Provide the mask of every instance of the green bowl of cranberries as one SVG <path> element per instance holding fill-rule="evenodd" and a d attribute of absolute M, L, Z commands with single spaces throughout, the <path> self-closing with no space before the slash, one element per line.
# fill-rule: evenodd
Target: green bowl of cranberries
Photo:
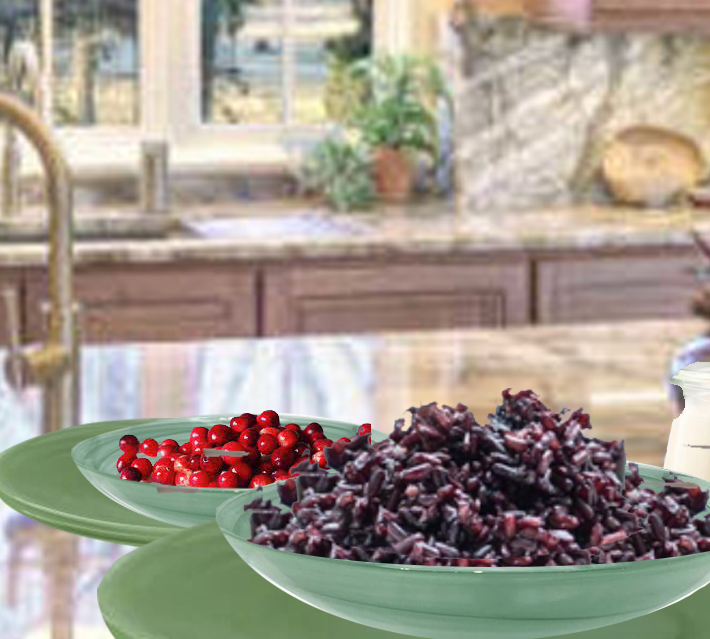
<path fill-rule="evenodd" d="M 231 497 L 289 478 L 294 467 L 306 461 L 328 468 L 323 449 L 339 439 L 348 439 L 369 430 L 370 426 L 299 415 L 280 415 L 272 410 L 256 415 L 247 413 L 237 416 L 218 415 L 172 419 L 160 419 L 138 426 L 111 432 L 83 441 L 72 449 L 72 457 L 77 467 L 93 486 L 114 501 L 139 514 L 173 525 L 188 527 L 214 520 L 219 506 Z M 375 441 L 385 438 L 384 434 L 374 433 Z"/>

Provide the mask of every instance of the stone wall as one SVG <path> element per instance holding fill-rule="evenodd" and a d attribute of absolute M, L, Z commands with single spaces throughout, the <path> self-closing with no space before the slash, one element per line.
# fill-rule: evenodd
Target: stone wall
<path fill-rule="evenodd" d="M 692 36 L 670 36 L 643 34 L 567 34 L 531 24 L 520 18 L 485 19 L 474 15 L 459 31 L 456 100 L 458 171 L 461 201 L 466 210 L 520 209 L 585 202 L 609 202 L 597 171 L 605 143 L 623 128 L 640 124 L 668 127 L 694 137 L 710 159 L 710 39 Z"/>

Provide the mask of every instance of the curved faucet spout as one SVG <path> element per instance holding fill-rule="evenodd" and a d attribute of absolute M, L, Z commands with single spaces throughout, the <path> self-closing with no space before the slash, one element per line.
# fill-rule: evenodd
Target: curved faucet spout
<path fill-rule="evenodd" d="M 49 286 L 50 310 L 46 344 L 39 351 L 14 353 L 14 357 L 21 358 L 30 375 L 41 382 L 45 389 L 44 416 L 44 431 L 49 432 L 77 424 L 78 407 L 78 344 L 73 296 L 73 180 L 68 164 L 52 132 L 35 111 L 11 95 L 0 93 L 0 119 L 17 128 L 34 146 L 40 158 L 46 177 L 46 199 L 49 212 Z"/>

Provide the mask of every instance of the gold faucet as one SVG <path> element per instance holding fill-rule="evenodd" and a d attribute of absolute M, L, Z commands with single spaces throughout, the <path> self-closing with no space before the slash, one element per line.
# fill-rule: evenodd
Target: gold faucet
<path fill-rule="evenodd" d="M 36 112 L 11 95 L 0 93 L 0 120 L 18 129 L 35 146 L 46 175 L 46 197 L 49 213 L 49 307 L 46 345 L 33 349 L 24 348 L 21 343 L 20 302 L 16 292 L 12 289 L 4 290 L 3 295 L 7 310 L 7 325 L 9 336 L 8 372 L 11 385 L 18 387 L 26 382 L 40 384 L 43 388 L 43 432 L 48 433 L 77 424 L 79 400 L 79 342 L 77 330 L 77 310 L 73 302 L 73 183 L 70 169 L 50 129 Z"/>

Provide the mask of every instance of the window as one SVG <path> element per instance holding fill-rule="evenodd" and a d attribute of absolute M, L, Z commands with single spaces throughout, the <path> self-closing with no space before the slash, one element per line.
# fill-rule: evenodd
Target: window
<path fill-rule="evenodd" d="M 12 53 L 22 48 L 28 48 L 36 53 L 39 51 L 39 14 L 36 0 L 11 0 L 0 2 L 0 90 L 13 90 L 15 87 L 11 79 L 11 61 Z"/>
<path fill-rule="evenodd" d="M 42 106 L 46 115 L 57 125 L 85 126 L 96 125 L 136 125 L 139 120 L 139 97 L 138 10 L 140 0 L 4 0 L 0 5 L 0 87 L 12 91 L 9 72 L 14 60 L 24 65 L 33 58 L 36 62 L 37 80 L 44 89 L 42 93 Z"/>
<path fill-rule="evenodd" d="M 54 122 L 59 125 L 89 126 L 94 125 L 136 125 L 140 121 L 138 22 L 138 0 L 55 0 L 53 8 L 52 67 L 51 99 Z"/>
<path fill-rule="evenodd" d="M 340 62 L 345 62 L 369 55 L 372 48 L 372 0 L 202 0 L 202 118 L 205 123 L 232 124 L 322 124 L 328 120 L 327 103 L 330 81 Z"/>
<path fill-rule="evenodd" d="M 281 148 L 318 134 L 332 118 L 330 106 L 339 95 L 338 80 L 342 65 L 370 55 L 374 49 L 400 50 L 402 43 L 401 31 L 409 29 L 407 14 L 412 0 L 0 0 L 0 90 L 8 88 L 8 60 L 12 49 L 33 50 L 39 70 L 39 105 L 46 119 L 56 126 L 75 162 L 134 162 L 142 138 L 160 138 L 198 158 L 197 146 L 208 156 L 248 151 L 252 141 Z M 115 143 L 116 153 L 106 154 L 107 145 Z"/>

